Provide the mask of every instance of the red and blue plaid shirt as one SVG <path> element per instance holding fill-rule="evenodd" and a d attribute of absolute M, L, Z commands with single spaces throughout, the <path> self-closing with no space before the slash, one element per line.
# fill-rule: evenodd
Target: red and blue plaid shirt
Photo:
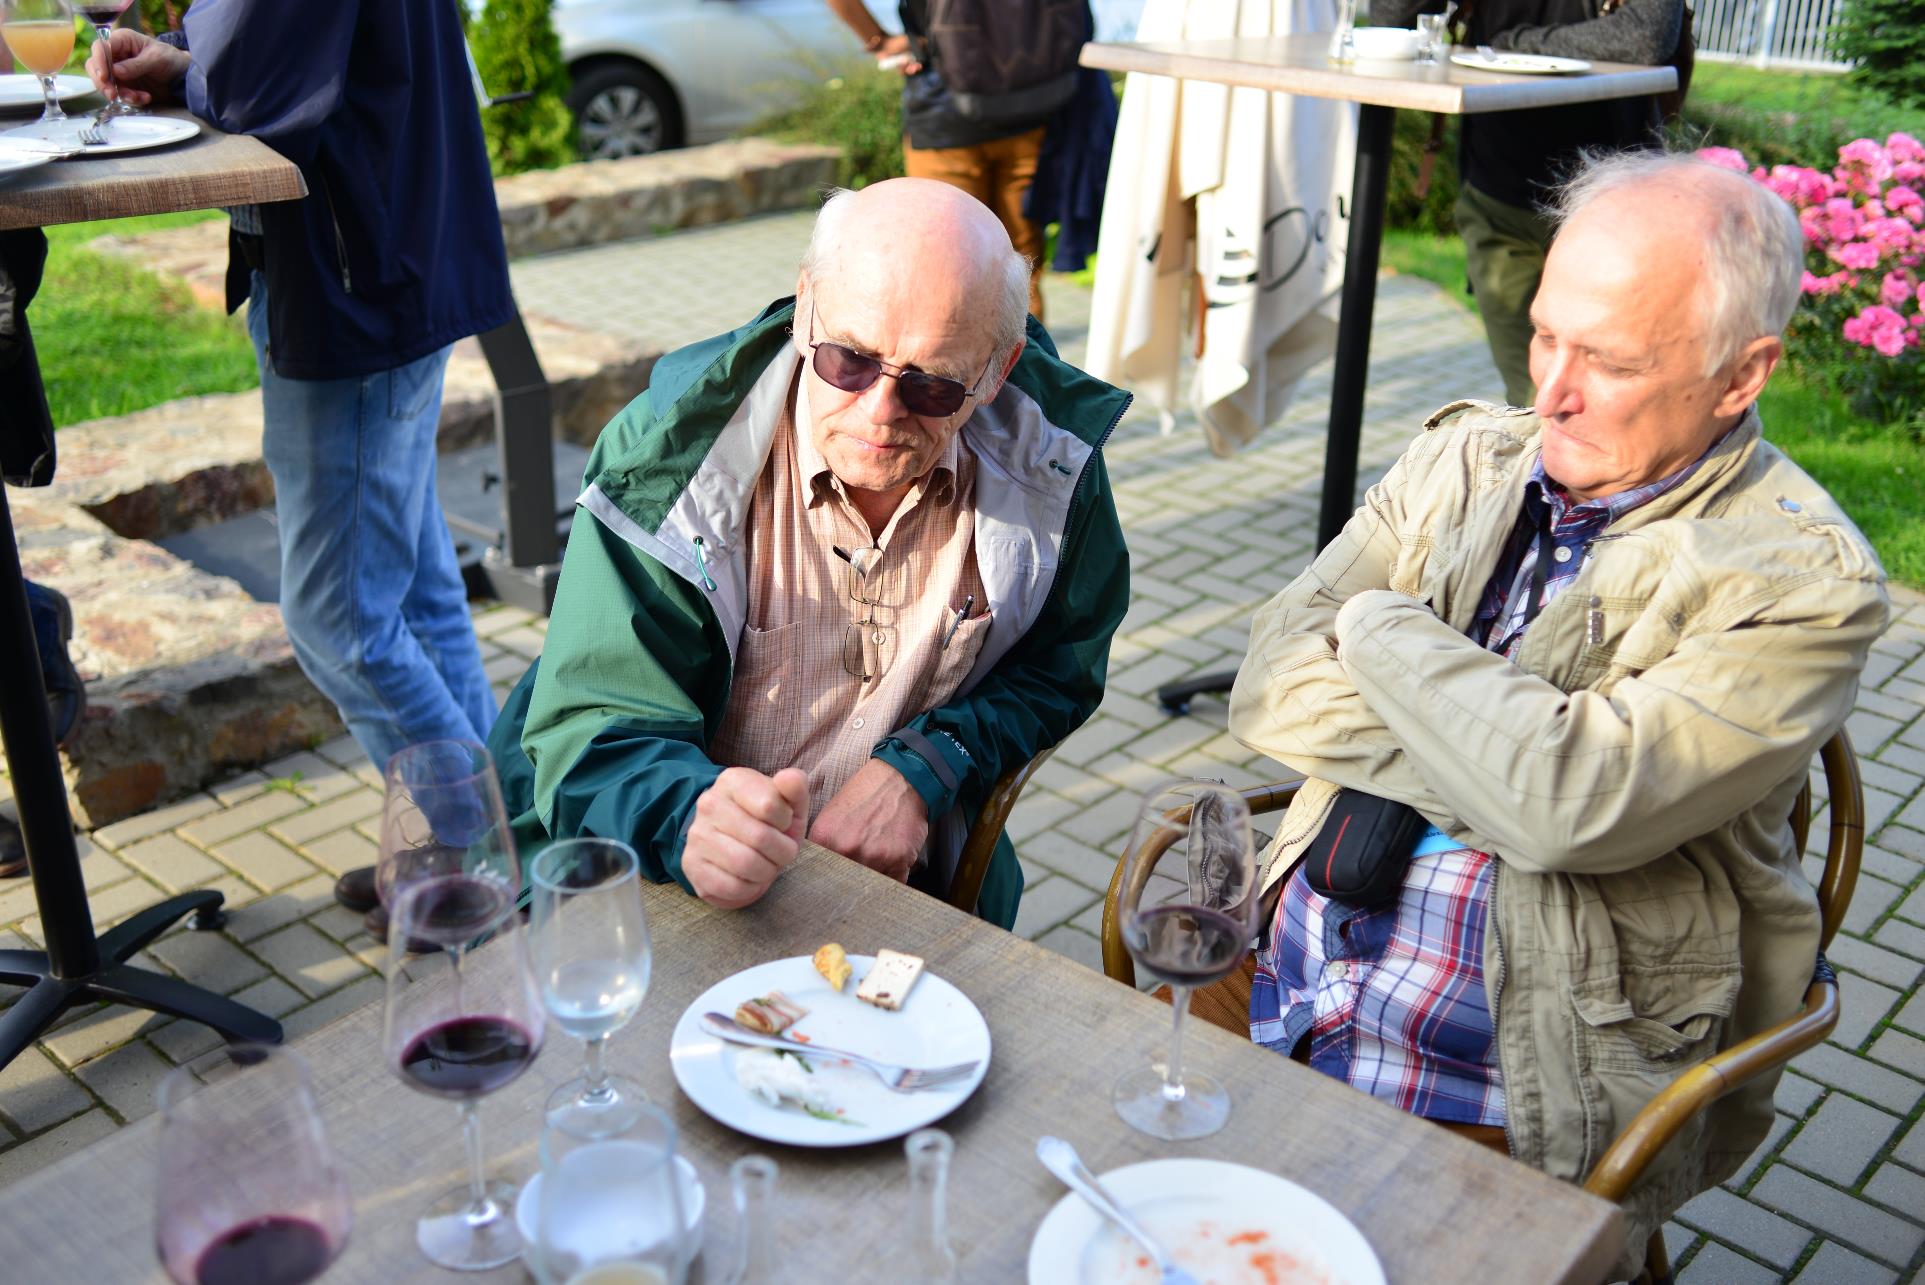
<path fill-rule="evenodd" d="M 1252 1040 L 1288 1055 L 1308 1038 L 1309 1065 L 1418 1116 L 1458 1123 L 1503 1125 L 1504 1100 L 1483 968 L 1492 857 L 1458 845 L 1432 826 L 1418 845 L 1397 902 L 1367 911 L 1326 900 L 1311 890 L 1301 870 L 1290 876 L 1257 964 L 1250 1006 Z M 1682 484 L 1699 466 L 1700 460 L 1657 482 L 1590 502 L 1576 503 L 1536 463 L 1526 484 L 1523 511 L 1483 595 L 1470 635 L 1491 650 L 1513 658 L 1533 614 L 1528 603 L 1546 520 L 1552 546 L 1540 609 L 1578 575 L 1593 541 L 1621 516 Z"/>

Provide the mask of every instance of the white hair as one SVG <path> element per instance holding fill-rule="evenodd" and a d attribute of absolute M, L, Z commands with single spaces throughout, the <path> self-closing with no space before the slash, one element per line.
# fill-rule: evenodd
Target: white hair
<path fill-rule="evenodd" d="M 986 328 L 992 340 L 994 355 L 1007 355 L 1025 336 L 1031 266 L 1029 259 L 1011 247 L 985 268 L 985 275 L 995 288 L 996 296 L 989 301 L 990 315 Z M 852 223 L 847 189 L 828 189 L 818 213 L 800 267 L 813 284 L 833 280 L 851 249 L 860 250 L 862 229 Z"/>
<path fill-rule="evenodd" d="M 1804 239 L 1797 216 L 1787 202 L 1761 184 L 1690 155 L 1644 150 L 1584 156 L 1575 172 L 1555 193 L 1546 211 L 1559 230 L 1597 199 L 1654 180 L 1677 179 L 1688 185 L 1722 182 L 1717 201 L 1711 202 L 1712 226 L 1706 248 L 1708 255 L 1703 317 L 1708 345 L 1708 376 L 1718 373 L 1754 339 L 1781 336 L 1799 300 L 1804 262 Z"/>

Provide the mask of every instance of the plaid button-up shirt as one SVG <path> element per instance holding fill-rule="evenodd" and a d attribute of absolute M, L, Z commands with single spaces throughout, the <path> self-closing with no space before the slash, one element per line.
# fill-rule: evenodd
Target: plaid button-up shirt
<path fill-rule="evenodd" d="M 1396 903 L 1365 911 L 1324 899 L 1311 889 L 1300 869 L 1287 881 L 1265 949 L 1258 953 L 1250 1013 L 1252 1039 L 1288 1055 L 1307 1037 L 1309 1065 L 1416 1115 L 1451 1122 L 1502 1126 L 1506 1114 L 1492 1020 L 1482 969 L 1492 867 L 1490 855 L 1459 846 L 1433 827 L 1420 841 Z M 1699 467 L 1700 460 L 1659 481 L 1595 501 L 1576 503 L 1536 463 L 1526 484 L 1523 512 L 1485 591 L 1469 636 L 1513 659 L 1534 613 L 1529 603 L 1539 557 L 1551 557 L 1538 609 L 1571 583 L 1585 561 L 1591 542 L 1617 519 L 1682 484 Z M 1549 549 L 1539 537 L 1548 527 Z"/>

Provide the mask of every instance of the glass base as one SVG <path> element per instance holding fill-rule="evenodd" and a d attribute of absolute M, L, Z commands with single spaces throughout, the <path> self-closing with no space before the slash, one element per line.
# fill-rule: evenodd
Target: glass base
<path fill-rule="evenodd" d="M 102 110 L 102 115 L 107 118 L 127 116 L 136 116 L 149 114 L 145 109 L 139 108 L 118 99 L 110 101 L 108 105 Z"/>
<path fill-rule="evenodd" d="M 506 1180 L 487 1183 L 485 1200 L 477 1207 L 466 1183 L 446 1193 L 425 1211 L 416 1225 L 416 1240 L 423 1254 L 436 1265 L 455 1270 L 484 1270 L 507 1264 L 519 1258 L 524 1245 L 513 1215 L 518 1189 Z"/>
<path fill-rule="evenodd" d="M 1165 1090 L 1165 1065 L 1158 1063 L 1128 1071 L 1117 1079 L 1111 1099 L 1118 1116 L 1137 1131 L 1165 1140 L 1188 1140 L 1211 1135 L 1223 1129 L 1231 1110 L 1230 1097 L 1222 1085 L 1207 1075 L 1187 1071 L 1175 1095 Z"/>
<path fill-rule="evenodd" d="M 590 1093 L 586 1076 L 578 1076 L 557 1087 L 547 1100 L 545 1112 L 547 1123 L 568 1129 L 578 1137 L 592 1137 L 622 1133 L 631 1128 L 650 1104 L 649 1096 L 640 1084 L 626 1077 L 611 1074 L 605 1077 L 600 1093 Z"/>

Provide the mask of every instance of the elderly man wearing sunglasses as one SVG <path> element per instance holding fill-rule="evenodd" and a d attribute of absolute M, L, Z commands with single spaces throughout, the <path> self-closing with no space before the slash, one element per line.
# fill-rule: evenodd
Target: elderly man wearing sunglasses
<path fill-rule="evenodd" d="M 796 290 L 743 328 L 662 358 L 647 389 L 605 430 L 590 461 L 542 659 L 512 694 L 491 741 L 523 840 L 594 834 L 631 842 L 648 872 L 728 908 L 755 902 L 795 857 L 802 836 L 931 892 L 945 891 L 968 829 L 996 778 L 1072 732 L 1101 701 L 1110 640 L 1128 605 L 1127 558 L 1100 449 L 1130 399 L 1064 363 L 1027 311 L 1028 265 L 989 210 L 958 189 L 906 178 L 831 197 L 820 212 Z M 977 912 L 1002 926 L 1013 924 L 1023 876 L 1005 837 L 986 876 Z"/>

